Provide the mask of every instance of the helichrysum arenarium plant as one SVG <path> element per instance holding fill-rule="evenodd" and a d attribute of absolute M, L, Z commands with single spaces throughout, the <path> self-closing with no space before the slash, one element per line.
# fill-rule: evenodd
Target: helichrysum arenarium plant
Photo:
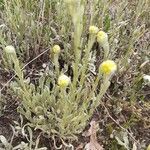
<path fill-rule="evenodd" d="M 101 29 L 103 29 L 103 25 L 100 29 L 91 21 L 91 26 L 88 26 L 89 30 L 88 29 L 89 36 L 87 40 L 82 38 L 85 30 L 84 14 L 85 4 L 84 0 L 75 1 L 71 0 L 66 0 L 62 3 L 66 8 L 66 10 L 71 19 L 72 23 L 70 29 L 72 34 L 71 37 L 71 44 L 70 48 L 73 52 L 72 61 L 70 62 L 73 75 L 69 77 L 67 68 L 61 68 L 59 62 L 60 55 L 66 53 L 65 49 L 62 50 L 57 42 L 52 44 L 53 45 L 50 52 L 53 56 L 53 59 L 52 59 L 54 66 L 53 70 L 49 70 L 41 75 L 37 86 L 32 83 L 28 83 L 25 79 L 23 75 L 23 71 L 20 69 L 19 62 L 16 55 L 15 50 L 12 46 L 8 46 L 4 49 L 8 56 L 14 64 L 14 69 L 17 75 L 16 82 L 11 83 L 11 86 L 20 98 L 22 105 L 18 108 L 19 112 L 23 114 L 30 122 L 32 126 L 42 130 L 47 133 L 52 135 L 56 135 L 65 139 L 76 138 L 75 135 L 82 132 L 93 113 L 95 109 L 100 103 L 101 99 L 106 92 L 110 84 L 110 80 L 117 69 L 116 63 L 111 59 L 115 57 L 115 45 L 112 41 L 117 41 L 117 38 L 121 38 L 119 39 L 123 46 L 125 41 L 121 35 L 125 33 L 119 34 L 123 30 L 123 26 L 127 26 L 127 22 L 121 22 L 120 16 L 118 25 L 114 23 L 111 30 L 109 35 Z M 91 57 L 94 53 L 93 47 L 95 40 L 103 49 L 104 56 L 99 67 L 100 68 L 96 70 L 96 74 L 94 76 L 89 70 L 89 64 L 92 59 Z M 127 44 L 126 47 L 127 51 L 125 59 L 121 59 L 120 64 L 126 64 L 127 60 L 132 53 L 133 44 L 144 31 L 144 27 L 143 26 L 136 29 L 136 22 L 131 33 L 130 39 L 132 39 L 131 43 Z M 65 29 L 63 28 L 60 32 L 62 33 Z"/>
<path fill-rule="evenodd" d="M 84 24 L 83 20 L 84 16 L 85 1 L 83 0 L 76 1 L 70 0 L 65 0 L 65 4 L 72 19 L 73 31 L 72 40 L 73 42 L 72 47 L 74 54 L 73 59 L 71 63 L 71 67 L 73 72 L 73 76 L 68 76 L 67 72 L 65 72 L 63 68 L 60 68 L 59 60 L 59 56 L 61 53 L 61 49 L 59 45 L 54 45 L 49 52 L 53 54 L 53 59 L 54 69 L 52 74 L 51 71 L 43 73 L 39 80 L 38 85 L 35 85 L 25 80 L 23 72 L 21 69 L 15 50 L 14 46 L 7 46 L 4 50 L 6 54 L 14 65 L 14 70 L 17 76 L 16 81 L 11 84 L 11 86 L 14 90 L 16 94 L 20 97 L 21 105 L 17 110 L 26 117 L 30 121 L 30 125 L 35 127 L 36 129 L 40 129 L 47 133 L 51 135 L 56 135 L 64 139 L 75 139 L 77 134 L 81 133 L 85 127 L 88 121 L 92 115 L 94 111 L 100 103 L 103 96 L 106 92 L 109 87 L 111 78 L 114 73 L 117 69 L 117 66 L 115 62 L 109 58 L 109 46 L 108 35 L 104 31 L 100 31 L 98 27 L 91 25 L 89 28 L 89 37 L 86 44 L 82 41 L 82 37 Z M 92 75 L 89 71 L 89 63 L 91 58 L 92 48 L 95 41 L 97 41 L 104 51 L 104 60 L 100 65 L 95 76 L 94 75 L 89 82 L 87 74 Z"/>

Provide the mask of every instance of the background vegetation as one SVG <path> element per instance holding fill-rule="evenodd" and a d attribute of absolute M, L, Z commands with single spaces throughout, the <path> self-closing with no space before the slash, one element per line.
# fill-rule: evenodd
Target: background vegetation
<path fill-rule="evenodd" d="M 43 128 L 35 130 L 35 125 L 30 124 L 32 121 L 24 114 L 20 116 L 22 101 L 22 95 L 13 92 L 19 87 L 16 82 L 19 78 L 12 78 L 16 72 L 12 63 L 3 50 L 8 45 L 13 45 L 15 48 L 20 67 L 24 67 L 23 71 L 26 87 L 30 82 L 38 92 L 39 84 L 39 80 L 41 84 L 46 81 L 43 78 L 43 74 L 48 74 L 51 78 L 52 82 L 48 78 L 45 84 L 51 83 L 55 84 L 53 81 L 57 79 L 56 66 L 52 52 L 52 47 L 56 44 L 61 47 L 61 52 L 58 61 L 60 70 L 73 78 L 73 71 L 72 62 L 78 63 L 77 67 L 81 68 L 81 66 L 88 63 L 88 69 L 85 73 L 86 81 L 82 92 L 88 93 L 89 83 L 94 81 L 99 66 L 103 61 L 104 50 L 95 39 L 91 53 L 89 53 L 90 61 L 86 62 L 86 57 L 84 49 L 86 49 L 89 38 L 89 26 L 94 25 L 108 34 L 111 59 L 117 63 L 118 69 L 115 75 L 112 77 L 110 86 L 106 93 L 103 97 L 99 106 L 95 111 L 92 117 L 88 115 L 88 121 L 84 122 L 82 129 L 87 126 L 84 130 L 88 132 L 90 122 L 94 119 L 98 123 L 97 140 L 105 149 L 115 150 L 128 149 L 138 150 L 146 149 L 150 143 L 150 123 L 149 119 L 150 113 L 150 98 L 149 81 L 145 81 L 143 77 L 150 74 L 150 51 L 149 44 L 150 34 L 149 30 L 150 24 L 150 18 L 149 11 L 150 5 L 149 0 L 96 0 L 80 0 L 82 5 L 76 10 L 76 2 L 71 0 L 15 0 L 0 0 L 0 78 L 0 85 L 1 89 L 0 102 L 0 148 L 7 149 L 38 149 L 38 147 L 45 149 L 56 149 L 61 145 L 60 149 L 71 149 L 79 147 L 83 148 L 89 141 L 84 131 L 77 133 L 73 133 L 77 140 L 70 138 L 67 134 L 66 138 L 58 134 L 57 137 L 42 132 Z M 80 46 L 80 54 L 76 54 L 76 49 L 75 45 Z M 57 124 L 58 128 L 62 129 L 60 124 Z M 80 55 L 82 61 L 78 60 Z M 72 18 L 77 18 L 77 22 Z M 70 128 L 68 132 L 73 132 Z M 7 84 L 8 80 L 12 81 Z M 51 123 L 55 126 L 55 122 Z"/>

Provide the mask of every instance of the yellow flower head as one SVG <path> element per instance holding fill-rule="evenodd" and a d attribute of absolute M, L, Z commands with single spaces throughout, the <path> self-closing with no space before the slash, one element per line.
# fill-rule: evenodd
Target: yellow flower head
<path fill-rule="evenodd" d="M 63 74 L 59 76 L 58 81 L 58 85 L 61 87 L 67 87 L 68 86 L 70 82 L 70 78 L 67 76 Z"/>
<path fill-rule="evenodd" d="M 109 43 L 108 42 L 108 37 L 107 33 L 106 33 L 103 31 L 99 31 L 97 35 L 97 41 L 102 45 Z"/>
<path fill-rule="evenodd" d="M 95 34 L 99 31 L 98 27 L 94 26 L 90 26 L 89 29 L 89 33 L 91 34 Z"/>
<path fill-rule="evenodd" d="M 5 52 L 9 54 L 13 54 L 16 53 L 15 50 L 15 48 L 11 45 L 7 46 L 6 46 L 4 50 L 5 50 Z"/>
<path fill-rule="evenodd" d="M 61 50 L 59 45 L 54 45 L 52 49 L 53 53 L 58 54 L 60 53 L 60 49 Z"/>
<path fill-rule="evenodd" d="M 103 62 L 102 62 L 99 68 L 99 71 L 104 74 L 109 75 L 117 70 L 117 66 L 115 62 L 111 60 L 107 60 Z"/>

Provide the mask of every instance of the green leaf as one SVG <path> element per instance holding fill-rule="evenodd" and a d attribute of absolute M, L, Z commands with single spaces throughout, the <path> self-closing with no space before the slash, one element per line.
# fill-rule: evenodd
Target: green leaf
<path fill-rule="evenodd" d="M 107 14 L 104 19 L 104 31 L 107 32 L 109 31 L 110 27 L 110 20 L 111 22 L 109 15 Z"/>

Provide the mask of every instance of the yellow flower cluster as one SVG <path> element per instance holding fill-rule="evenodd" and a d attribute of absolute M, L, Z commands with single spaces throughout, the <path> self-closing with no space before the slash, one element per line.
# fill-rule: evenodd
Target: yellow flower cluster
<path fill-rule="evenodd" d="M 99 68 L 99 71 L 104 74 L 109 75 L 113 73 L 117 70 L 117 66 L 115 62 L 111 60 L 107 60 L 103 62 L 102 62 Z"/>
<path fill-rule="evenodd" d="M 60 50 L 60 46 L 58 45 L 54 45 L 52 49 L 53 53 L 55 54 L 59 54 L 61 49 Z"/>
<path fill-rule="evenodd" d="M 89 29 L 89 33 L 91 34 L 95 34 L 99 31 L 98 27 L 94 26 L 90 26 Z"/>
<path fill-rule="evenodd" d="M 67 76 L 63 74 L 59 76 L 58 81 L 58 85 L 61 87 L 67 87 L 68 86 L 70 82 L 70 78 Z"/>
<path fill-rule="evenodd" d="M 97 35 L 97 40 L 102 46 L 108 43 L 108 37 L 107 33 L 106 33 L 103 31 L 99 31 Z"/>

